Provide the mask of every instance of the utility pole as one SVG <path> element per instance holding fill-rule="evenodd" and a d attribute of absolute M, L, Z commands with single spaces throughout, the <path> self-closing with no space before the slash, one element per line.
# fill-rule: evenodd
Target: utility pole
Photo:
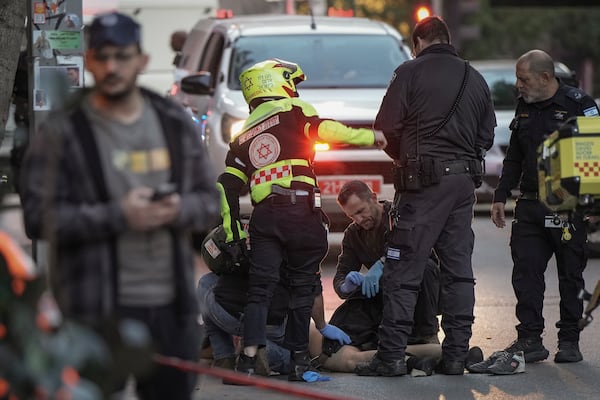
<path fill-rule="evenodd" d="M 432 9 L 433 15 L 436 15 L 441 17 L 444 18 L 443 13 L 443 0 L 432 0 L 431 5 L 432 3 Z"/>

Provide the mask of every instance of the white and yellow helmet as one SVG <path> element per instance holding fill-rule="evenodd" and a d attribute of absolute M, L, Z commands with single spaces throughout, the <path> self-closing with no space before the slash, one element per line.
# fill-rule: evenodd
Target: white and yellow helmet
<path fill-rule="evenodd" d="M 265 98 L 286 98 L 299 97 L 296 89 L 296 85 L 305 80 L 305 76 L 301 68 L 295 63 L 277 59 L 270 59 L 251 66 L 240 74 L 240 81 L 243 94 L 246 101 L 249 105 L 254 99 Z"/>

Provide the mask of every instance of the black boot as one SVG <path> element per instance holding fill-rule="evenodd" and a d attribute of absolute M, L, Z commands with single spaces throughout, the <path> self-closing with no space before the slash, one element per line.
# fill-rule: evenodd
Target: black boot
<path fill-rule="evenodd" d="M 569 363 L 582 361 L 583 357 L 580 351 L 579 346 L 577 341 L 559 341 L 558 346 L 558 351 L 555 356 L 554 361 L 557 363 Z"/>
<path fill-rule="evenodd" d="M 439 374 L 450 375 L 463 375 L 465 367 L 465 362 L 456 360 L 446 360 L 442 358 L 436 367 L 435 372 Z"/>
<path fill-rule="evenodd" d="M 290 371 L 288 377 L 288 381 L 304 381 L 303 376 L 304 372 L 311 370 L 310 360 L 310 355 L 308 351 L 292 351 L 291 356 Z"/>
<path fill-rule="evenodd" d="M 239 354 L 235 367 L 235 371 L 248 375 L 256 375 L 256 356 L 252 357 L 245 355 L 243 352 Z M 234 379 L 223 378 L 222 383 L 228 385 L 239 385 L 243 386 L 248 384 L 240 382 Z"/>
<path fill-rule="evenodd" d="M 250 375 L 256 375 L 256 356 L 252 357 L 246 355 L 242 352 L 239 356 L 237 361 L 236 370 L 238 372 L 244 373 Z"/>
<path fill-rule="evenodd" d="M 404 358 L 388 361 L 380 358 L 377 352 L 372 359 L 368 362 L 359 363 L 355 368 L 354 372 L 358 375 L 363 376 L 383 376 L 388 377 L 405 375 L 407 372 L 407 366 Z"/>

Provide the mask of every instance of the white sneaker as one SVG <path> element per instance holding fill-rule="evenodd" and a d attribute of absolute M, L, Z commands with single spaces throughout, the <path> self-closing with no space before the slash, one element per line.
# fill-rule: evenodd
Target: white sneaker
<path fill-rule="evenodd" d="M 492 374 L 505 375 L 521 373 L 525 372 L 525 360 L 523 351 L 519 351 L 515 353 L 503 351 L 498 356 L 494 363 L 489 367 L 487 368 L 487 372 Z"/>

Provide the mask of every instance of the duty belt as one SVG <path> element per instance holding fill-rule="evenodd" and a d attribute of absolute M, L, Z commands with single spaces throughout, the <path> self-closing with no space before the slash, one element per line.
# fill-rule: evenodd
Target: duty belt
<path fill-rule="evenodd" d="M 518 198 L 520 199 L 527 200 L 538 200 L 538 193 L 536 192 L 521 192 Z"/>
<path fill-rule="evenodd" d="M 266 198 L 273 204 L 297 204 L 297 197 L 303 197 L 302 201 L 308 200 L 309 193 L 307 190 L 287 189 L 277 185 L 271 185 L 271 194 Z"/>
<path fill-rule="evenodd" d="M 444 175 L 463 174 L 467 174 L 471 173 L 471 170 L 469 161 L 463 160 L 455 160 L 451 161 L 446 161 L 442 162 Z"/>

